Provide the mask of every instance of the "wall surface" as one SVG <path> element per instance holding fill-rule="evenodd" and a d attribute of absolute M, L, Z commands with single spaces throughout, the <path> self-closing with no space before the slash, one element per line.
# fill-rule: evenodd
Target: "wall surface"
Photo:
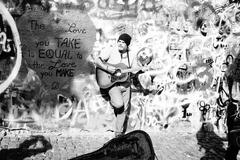
<path fill-rule="evenodd" d="M 202 121 L 211 121 L 219 131 L 225 132 L 225 107 L 223 102 L 227 99 L 228 90 L 224 78 L 227 69 L 237 56 L 239 52 L 240 21 L 239 16 L 240 11 L 238 3 L 230 3 L 226 0 L 216 1 L 212 0 L 208 1 L 200 0 L 196 1 L 186 0 L 88 0 L 80 1 L 57 0 L 48 2 L 49 7 L 32 4 L 26 4 L 25 11 L 16 16 L 16 4 L 10 2 L 6 5 L 15 17 L 22 44 L 23 60 L 21 69 L 14 83 L 20 84 L 23 90 L 35 92 L 16 105 L 31 106 L 27 112 L 36 124 L 47 128 L 64 127 L 76 127 L 92 131 L 100 131 L 112 130 L 114 125 L 114 117 L 112 108 L 106 100 L 100 95 L 99 88 L 96 82 L 94 72 L 94 61 L 104 48 L 113 47 L 120 33 L 129 33 L 132 37 L 130 48 L 138 63 L 138 67 L 149 65 L 151 69 L 138 75 L 137 85 L 133 85 L 134 91 L 132 98 L 132 106 L 129 121 L 129 129 L 161 130 L 179 121 L 188 121 L 194 128 L 198 128 Z M 18 120 L 25 117 L 25 111 L 18 111 L 12 118 Z M 66 98 L 60 103 L 56 102 L 58 94 L 63 94 Z M 6 115 L 2 118 L 12 117 L 12 112 L 1 111 Z M 236 81 L 239 74 L 238 65 L 234 71 Z M 74 94 L 75 100 L 70 96 Z"/>

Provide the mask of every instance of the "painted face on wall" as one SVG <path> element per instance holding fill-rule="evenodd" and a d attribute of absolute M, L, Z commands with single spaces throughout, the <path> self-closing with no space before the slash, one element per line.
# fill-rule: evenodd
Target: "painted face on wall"
<path fill-rule="evenodd" d="M 149 48 L 143 48 L 138 52 L 137 57 L 138 63 L 140 66 L 144 66 L 149 64 L 152 60 L 153 58 L 153 54 L 151 49 Z"/>
<path fill-rule="evenodd" d="M 206 36 L 208 31 L 208 25 L 207 21 L 204 21 L 200 27 L 200 31 L 202 35 Z"/>
<path fill-rule="evenodd" d="M 215 15 L 214 20 L 214 25 L 217 26 L 219 25 L 221 18 L 219 15 Z"/>
<path fill-rule="evenodd" d="M 191 53 L 195 55 L 201 55 L 202 53 L 202 51 L 200 47 L 198 46 L 194 46 L 191 51 L 193 51 Z"/>
<path fill-rule="evenodd" d="M 117 45 L 118 45 L 118 49 L 120 52 L 128 50 L 127 49 L 127 44 L 122 40 L 118 40 Z"/>
<path fill-rule="evenodd" d="M 139 34 L 141 35 L 145 35 L 149 32 L 148 31 L 149 26 L 145 23 L 143 24 L 141 24 L 138 29 Z"/>
<path fill-rule="evenodd" d="M 240 12 L 237 12 L 235 15 L 235 19 L 238 24 L 240 21 Z"/>

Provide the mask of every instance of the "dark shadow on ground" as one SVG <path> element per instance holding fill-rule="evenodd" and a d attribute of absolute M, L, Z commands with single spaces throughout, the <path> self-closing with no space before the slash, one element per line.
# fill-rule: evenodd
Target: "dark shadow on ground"
<path fill-rule="evenodd" d="M 201 128 L 199 130 L 196 135 L 197 141 L 198 139 L 198 144 L 200 147 L 199 149 L 200 151 L 205 150 L 205 154 L 204 156 L 199 159 L 201 160 L 224 160 L 225 153 L 226 151 L 223 146 L 224 146 L 223 140 L 224 141 L 226 141 L 226 139 L 220 137 L 214 132 L 213 125 L 210 123 L 203 123 Z"/>
<path fill-rule="evenodd" d="M 46 152 L 48 150 L 52 148 L 52 145 L 46 140 L 44 136 L 38 135 L 34 136 L 32 136 L 19 145 L 19 148 L 9 149 L 4 149 L 0 150 L 0 154 L 1 160 L 22 160 L 27 157 L 30 157 L 37 154 Z"/>

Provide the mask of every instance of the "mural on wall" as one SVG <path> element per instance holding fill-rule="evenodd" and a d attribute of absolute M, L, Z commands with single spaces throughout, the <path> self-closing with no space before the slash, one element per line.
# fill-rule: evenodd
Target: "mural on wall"
<path fill-rule="evenodd" d="M 39 7 L 35 7 L 34 10 L 27 11 L 19 19 L 17 23 L 21 37 L 22 44 L 23 56 L 28 66 L 36 72 L 41 80 L 49 91 L 53 91 L 59 93 L 63 90 L 67 90 L 69 84 L 69 80 L 74 77 L 74 75 L 85 72 L 86 68 L 86 60 L 93 47 L 95 40 L 95 28 L 87 15 L 82 13 L 79 11 L 65 9 L 62 14 L 58 13 L 50 14 L 43 10 Z"/>
<path fill-rule="evenodd" d="M 13 18 L 5 6 L 1 2 L 0 7 L 2 8 L 0 12 L 0 67 L 0 93 L 2 93 L 12 82 L 16 77 L 20 68 L 20 67 L 22 59 L 21 53 L 22 54 L 20 46 L 21 45 L 18 30 L 16 26 L 16 24 Z"/>
<path fill-rule="evenodd" d="M 129 129 L 141 129 L 160 130 L 176 124 L 181 121 L 189 122 L 193 128 L 198 128 L 203 121 L 211 121 L 220 132 L 225 130 L 224 120 L 225 116 L 225 102 L 228 93 L 224 77 L 225 71 L 239 53 L 239 18 L 240 12 L 238 4 L 226 0 L 214 1 L 197 0 L 193 1 L 183 0 L 178 1 L 170 0 L 81 0 L 51 0 L 39 4 L 39 8 L 30 3 L 24 4 L 25 10 L 21 15 L 15 16 L 20 31 L 23 45 L 22 49 L 26 70 L 28 82 L 38 82 L 41 89 L 37 94 L 38 100 L 32 102 L 34 107 L 30 108 L 35 123 L 45 120 L 53 123 L 39 124 L 43 127 L 51 127 L 61 125 L 80 128 L 93 131 L 98 130 L 106 131 L 113 129 L 114 115 L 110 105 L 101 95 L 92 68 L 95 59 L 104 48 L 113 46 L 119 34 L 126 32 L 132 35 L 131 51 L 135 53 L 139 67 L 144 66 L 151 66 L 151 70 L 137 74 L 137 83 L 132 86 L 134 91 L 132 99 L 132 106 L 129 121 Z M 56 88 L 58 94 L 53 102 L 42 96 L 43 92 L 50 92 Z M 9 2 L 8 6 L 12 14 L 21 13 L 13 10 Z M 60 92 L 67 83 L 67 91 Z M 17 118 L 21 118 L 26 114 L 20 113 Z M 78 53 L 82 54 L 80 59 Z M 65 12 L 70 10 L 70 14 Z M 28 78 L 30 76 L 36 79 Z"/>

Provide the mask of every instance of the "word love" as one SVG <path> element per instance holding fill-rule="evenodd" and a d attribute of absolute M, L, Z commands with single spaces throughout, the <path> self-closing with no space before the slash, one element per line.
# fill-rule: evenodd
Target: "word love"
<path fill-rule="evenodd" d="M 75 62 L 63 62 L 60 60 L 56 60 L 58 61 L 50 61 L 51 65 L 47 68 L 50 70 L 56 69 L 59 68 L 76 68 L 77 66 Z"/>
<path fill-rule="evenodd" d="M 84 28 L 78 28 L 76 24 L 74 23 L 70 24 L 68 24 L 69 26 L 68 30 L 66 32 L 74 33 L 85 34 L 86 34 L 86 29 Z"/>

